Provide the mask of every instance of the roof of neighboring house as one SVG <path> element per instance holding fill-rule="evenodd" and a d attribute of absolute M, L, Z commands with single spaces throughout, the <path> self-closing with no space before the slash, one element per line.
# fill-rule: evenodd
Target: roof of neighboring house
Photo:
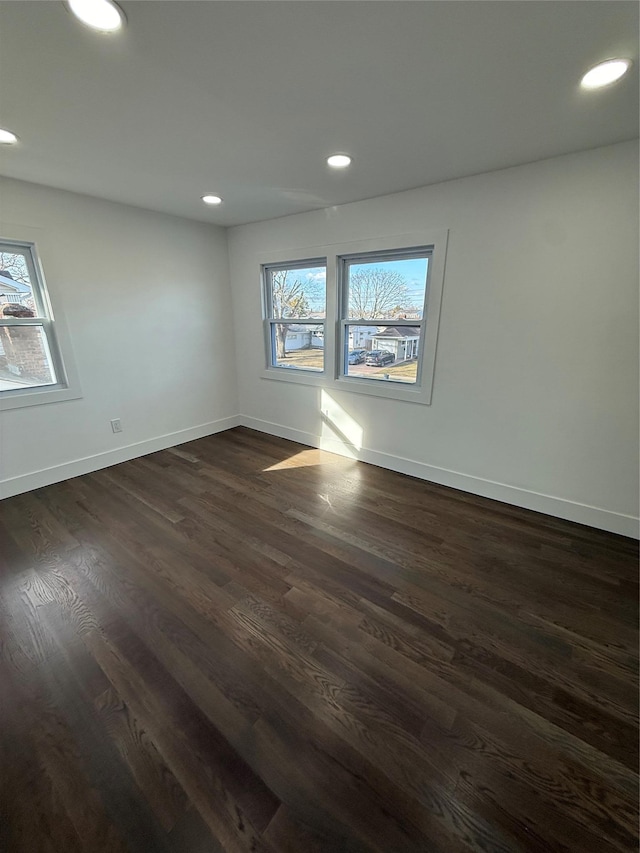
<path fill-rule="evenodd" d="M 0 273 L 0 290 L 6 291 L 7 290 L 14 292 L 26 293 L 30 293 L 31 289 L 29 286 L 17 281 L 9 274 L 3 270 Z"/>
<path fill-rule="evenodd" d="M 420 327 L 401 326 L 399 327 L 386 327 L 382 332 L 378 332 L 375 336 L 377 338 L 397 338 L 420 337 Z"/>

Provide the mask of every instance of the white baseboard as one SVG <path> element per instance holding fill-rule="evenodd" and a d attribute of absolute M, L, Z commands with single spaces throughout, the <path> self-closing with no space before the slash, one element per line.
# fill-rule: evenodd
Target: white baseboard
<path fill-rule="evenodd" d="M 240 424 L 238 416 L 233 416 L 160 436 L 55 466 L 28 473 L 20 476 L 0 481 L 0 498 L 6 498 L 78 476 L 89 473 L 135 458 L 229 429 Z"/>
<path fill-rule="evenodd" d="M 637 539 L 640 535 L 640 519 L 635 517 L 501 483 L 365 448 L 359 449 L 349 448 L 339 439 L 326 436 L 319 436 L 282 425 L 240 414 L 238 424 L 260 431 L 310 446 L 319 448 L 428 481 L 538 512 Z"/>
<path fill-rule="evenodd" d="M 317 435 L 242 414 L 218 420 L 59 465 L 0 481 L 0 499 L 26 492 L 91 472 L 241 425 L 306 445 L 320 448 L 418 478 L 535 511 L 633 538 L 640 538 L 640 520 L 634 517 L 458 472 L 370 449 L 349 448 L 338 438 Z"/>

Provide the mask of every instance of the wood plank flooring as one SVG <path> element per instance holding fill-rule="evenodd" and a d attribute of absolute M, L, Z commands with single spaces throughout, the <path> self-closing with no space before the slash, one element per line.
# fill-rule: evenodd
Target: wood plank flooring
<path fill-rule="evenodd" d="M 0 503 L 0 820 L 0 849 L 9 853 L 131 851 L 135 853 L 218 853 L 222 851 L 445 853 L 464 851 L 628 851 L 637 849 L 638 547 L 630 540 L 457 492 L 240 428 L 16 497 Z"/>

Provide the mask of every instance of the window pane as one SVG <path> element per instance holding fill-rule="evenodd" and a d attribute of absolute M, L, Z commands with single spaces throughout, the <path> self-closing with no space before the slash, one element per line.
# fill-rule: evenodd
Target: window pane
<path fill-rule="evenodd" d="M 44 329 L 40 326 L 0 326 L 0 390 L 4 391 L 30 387 L 56 384 L 56 377 Z"/>
<path fill-rule="evenodd" d="M 288 269 L 269 268 L 268 275 L 269 285 L 271 289 L 272 317 L 277 318 L 316 318 L 323 319 L 326 315 L 326 268 L 322 266 L 311 266 L 302 268 Z"/>
<path fill-rule="evenodd" d="M 287 368 L 320 371 L 324 369 L 324 324 L 300 323 L 271 323 L 272 357 L 272 366 Z"/>
<path fill-rule="evenodd" d="M 376 259 L 370 262 L 347 262 L 345 270 L 348 298 L 348 317 L 367 319 L 422 319 L 425 299 L 428 264 L 428 257 L 418 257 L 393 260 Z"/>
<path fill-rule="evenodd" d="M 415 384 L 417 380 L 417 368 L 422 330 L 421 326 L 369 326 L 347 325 L 345 330 L 346 346 L 348 352 L 345 372 L 347 376 L 370 379 Z"/>
<path fill-rule="evenodd" d="M 33 312 L 32 316 L 36 316 L 37 312 L 32 289 L 30 272 L 26 253 L 15 250 L 7 251 L 4 245 L 0 250 L 0 304 L 10 302 L 19 304 L 30 308 Z"/>

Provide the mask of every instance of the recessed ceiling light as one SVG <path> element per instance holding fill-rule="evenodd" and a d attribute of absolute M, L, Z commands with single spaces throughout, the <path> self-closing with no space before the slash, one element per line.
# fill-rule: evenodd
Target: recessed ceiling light
<path fill-rule="evenodd" d="M 16 144 L 18 140 L 17 136 L 13 133 L 5 129 L 0 129 L 0 144 L 11 145 Z"/>
<path fill-rule="evenodd" d="M 202 196 L 202 200 L 205 204 L 212 205 L 218 205 L 222 203 L 222 198 L 216 195 L 212 194 L 209 194 Z"/>
<path fill-rule="evenodd" d="M 125 21 L 124 12 L 111 0 L 68 0 L 68 6 L 71 11 L 81 22 L 98 31 L 108 33 L 121 29 Z"/>
<path fill-rule="evenodd" d="M 631 65 L 631 61 L 624 59 L 613 59 L 601 63 L 595 66 L 584 75 L 581 81 L 581 87 L 588 89 L 594 89 L 609 85 L 622 77 L 628 70 Z"/>
<path fill-rule="evenodd" d="M 327 158 L 327 163 L 330 167 L 338 169 L 342 169 L 347 167 L 352 163 L 352 158 L 345 154 L 334 154 Z"/>

